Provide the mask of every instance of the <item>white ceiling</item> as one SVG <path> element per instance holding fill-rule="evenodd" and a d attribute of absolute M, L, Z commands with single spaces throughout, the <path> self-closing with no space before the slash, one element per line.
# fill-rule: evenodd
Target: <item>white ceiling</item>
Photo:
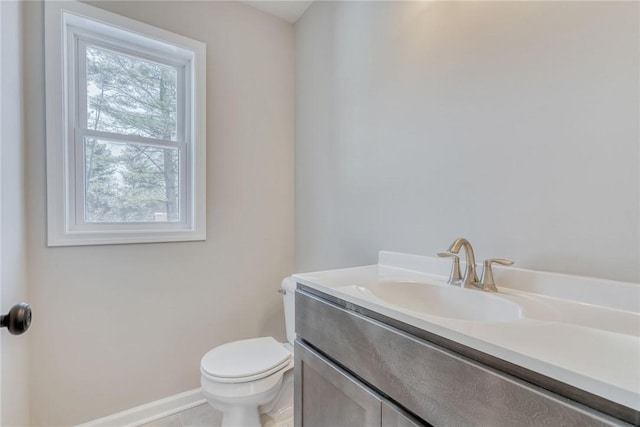
<path fill-rule="evenodd" d="M 293 24 L 298 20 L 311 4 L 314 0 L 290 0 L 284 1 L 262 0 L 244 0 L 244 2 L 251 6 L 275 16 Z"/>

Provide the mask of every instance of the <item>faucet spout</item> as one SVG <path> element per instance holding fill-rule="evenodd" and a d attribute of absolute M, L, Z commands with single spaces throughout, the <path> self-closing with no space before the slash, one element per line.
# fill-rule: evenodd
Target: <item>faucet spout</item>
<path fill-rule="evenodd" d="M 460 249 L 464 248 L 465 254 L 466 270 L 462 282 L 462 287 L 468 287 L 471 285 L 477 286 L 479 282 L 476 269 L 475 255 L 472 247 L 469 241 L 464 238 L 457 238 L 451 245 L 448 250 L 450 253 L 459 254 Z"/>

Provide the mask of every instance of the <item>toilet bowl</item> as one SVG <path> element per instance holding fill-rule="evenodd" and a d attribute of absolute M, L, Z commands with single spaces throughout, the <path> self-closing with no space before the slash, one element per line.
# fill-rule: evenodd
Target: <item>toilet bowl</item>
<path fill-rule="evenodd" d="M 261 427 L 261 418 L 268 421 L 268 426 L 291 425 L 293 399 L 292 380 L 293 372 L 294 310 L 295 281 L 289 277 L 282 281 L 282 291 L 285 310 L 285 319 L 288 343 L 280 343 L 271 337 L 262 337 L 226 343 L 211 350 L 201 359 L 201 379 L 202 393 L 212 406 L 223 413 L 222 427 Z"/>

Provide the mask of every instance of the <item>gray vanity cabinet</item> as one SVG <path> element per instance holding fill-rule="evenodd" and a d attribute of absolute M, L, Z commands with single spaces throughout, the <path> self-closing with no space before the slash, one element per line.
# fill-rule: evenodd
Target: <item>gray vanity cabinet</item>
<path fill-rule="evenodd" d="M 295 344 L 296 368 L 296 377 L 300 379 L 300 392 L 296 393 L 300 400 L 300 408 L 297 412 L 301 417 L 303 425 L 309 427 L 336 427 L 343 426 L 360 427 L 381 426 L 381 399 L 356 380 L 316 352 L 298 341 Z"/>
<path fill-rule="evenodd" d="M 296 388 L 296 426 L 312 427 L 418 427 L 422 425 L 416 423 L 400 409 L 384 399 L 345 371 L 311 348 L 297 339 L 295 344 Z"/>
<path fill-rule="evenodd" d="M 612 411 L 607 414 L 588 406 L 589 400 L 580 403 L 550 390 L 548 379 L 532 376 L 527 378 L 541 382 L 526 381 L 504 371 L 513 368 L 504 361 L 489 365 L 461 354 L 454 344 L 434 344 L 436 337 L 422 338 L 419 332 L 391 319 L 374 318 L 376 314 L 346 301 L 342 301 L 309 288 L 299 287 L 296 293 L 295 399 L 295 427 L 377 427 L 414 427 L 428 424 L 438 427 L 459 426 L 522 427 L 555 426 L 604 427 L 640 425 L 638 414 Z"/>
<path fill-rule="evenodd" d="M 416 420 L 404 411 L 387 401 L 382 401 L 382 427 L 421 427 L 425 425 Z"/>

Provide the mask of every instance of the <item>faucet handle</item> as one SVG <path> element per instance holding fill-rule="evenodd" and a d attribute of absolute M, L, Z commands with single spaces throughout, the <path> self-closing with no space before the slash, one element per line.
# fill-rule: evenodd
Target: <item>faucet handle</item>
<path fill-rule="evenodd" d="M 438 257 L 447 257 L 452 258 L 453 262 L 451 271 L 450 276 L 447 283 L 452 284 L 457 284 L 461 283 L 462 277 L 460 267 L 460 259 L 458 255 L 453 253 L 447 252 L 436 253 Z"/>
<path fill-rule="evenodd" d="M 496 258 L 492 259 L 488 259 L 484 261 L 484 267 L 481 279 L 480 288 L 485 291 L 494 292 L 498 292 L 496 287 L 492 269 L 492 264 L 495 263 L 507 266 L 513 265 L 515 262 L 505 259 Z"/>

